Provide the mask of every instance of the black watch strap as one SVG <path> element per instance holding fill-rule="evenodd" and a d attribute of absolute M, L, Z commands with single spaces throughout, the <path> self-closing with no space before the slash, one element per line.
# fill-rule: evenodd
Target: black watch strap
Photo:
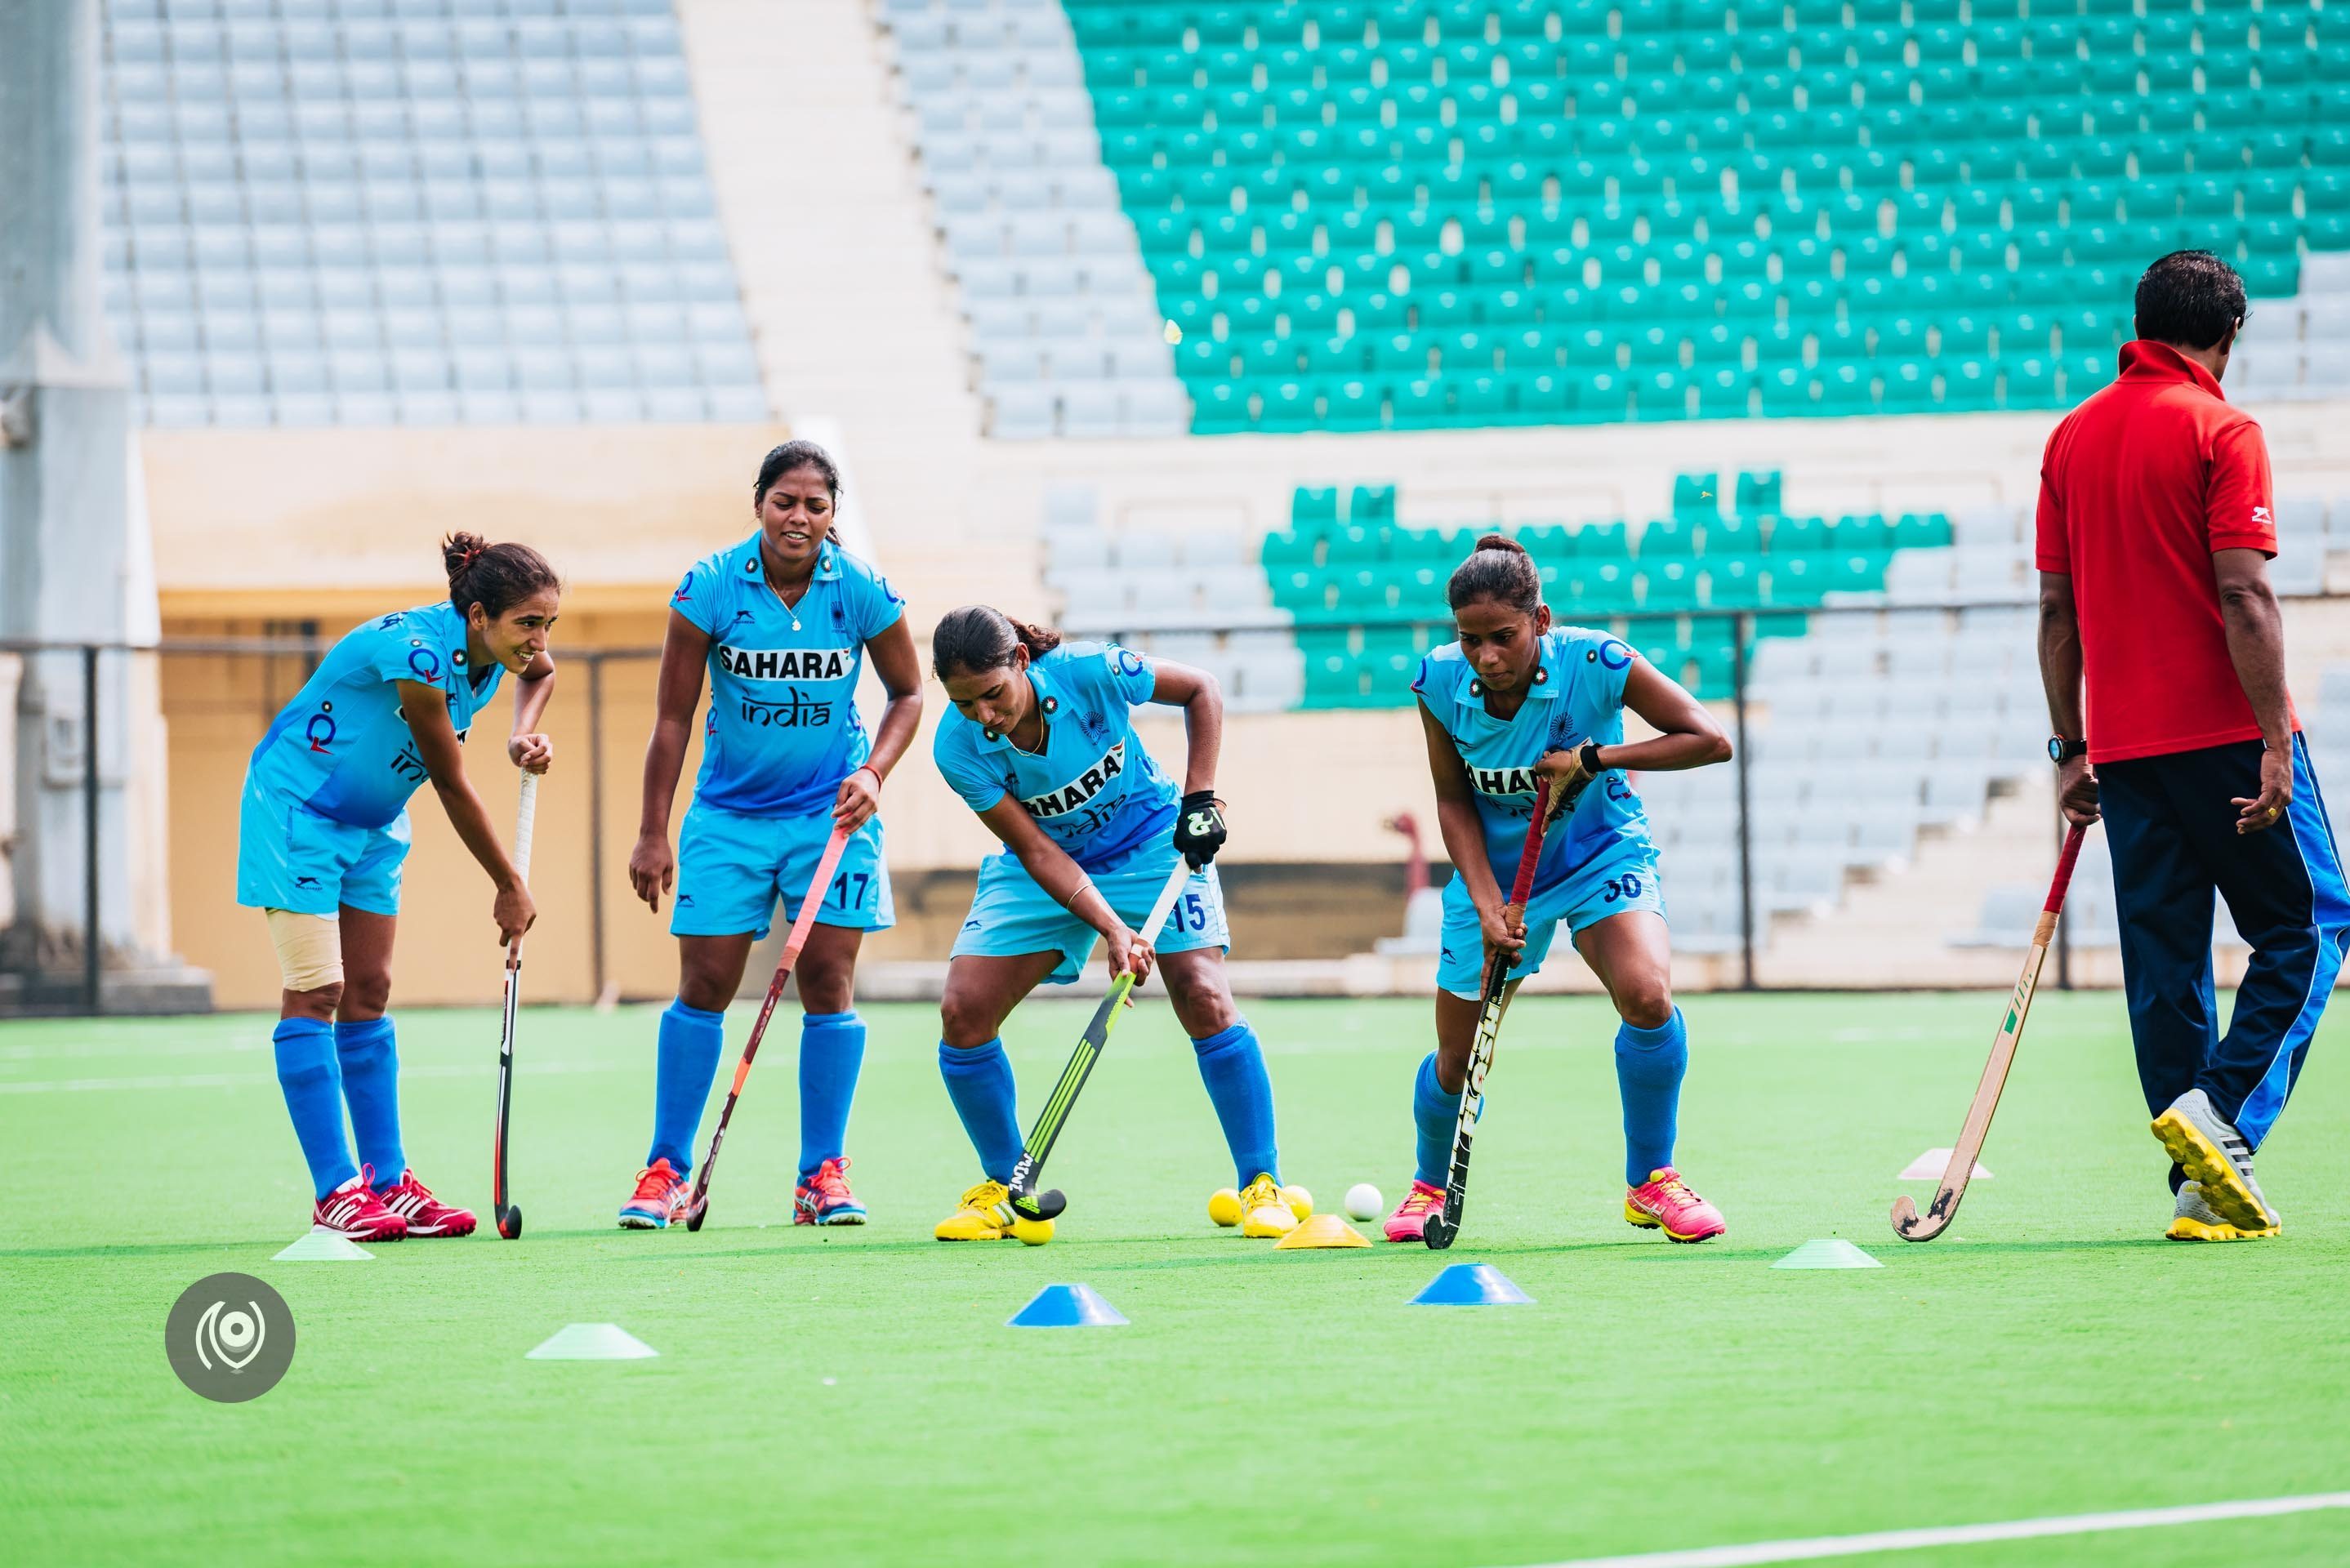
<path fill-rule="evenodd" d="M 2085 755 L 2089 749 L 2085 741 L 2070 739 L 2061 736 L 2054 736 L 2049 741 L 2048 749 L 2052 761 L 2059 764 Z"/>

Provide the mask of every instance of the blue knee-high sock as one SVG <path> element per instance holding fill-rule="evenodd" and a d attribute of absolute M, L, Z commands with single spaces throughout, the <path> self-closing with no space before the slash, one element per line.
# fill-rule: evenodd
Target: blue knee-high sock
<path fill-rule="evenodd" d="M 1688 1061 L 1686 1025 L 1678 1006 L 1667 1023 L 1655 1029 L 1639 1029 L 1627 1023 L 1620 1027 L 1615 1041 L 1615 1056 L 1622 1108 L 1627 1185 L 1637 1186 L 1648 1181 L 1651 1172 L 1672 1165 L 1677 1128 L 1678 1096 Z"/>
<path fill-rule="evenodd" d="M 681 1176 L 690 1171 L 701 1116 L 709 1096 L 723 1047 L 723 1013 L 695 1008 L 677 999 L 663 1012 L 659 1023 L 654 1131 L 646 1164 L 665 1158 Z"/>
<path fill-rule="evenodd" d="M 1280 1179 L 1273 1094 L 1258 1039 L 1244 1018 L 1222 1032 L 1193 1041 L 1201 1079 L 1220 1121 L 1236 1171 L 1236 1186 L 1245 1186 L 1262 1173 Z"/>
<path fill-rule="evenodd" d="M 955 1048 L 941 1041 L 939 1054 L 941 1072 L 950 1096 L 978 1156 L 983 1174 L 992 1180 L 1007 1182 L 1020 1157 L 1023 1141 L 1017 1120 L 1015 1079 L 999 1036 L 974 1049 Z"/>
<path fill-rule="evenodd" d="M 273 1033 L 276 1072 L 290 1116 L 313 1180 L 316 1197 L 322 1199 L 358 1174 L 344 1136 L 343 1097 L 333 1033 L 327 1022 L 304 1018 L 281 1020 Z"/>
<path fill-rule="evenodd" d="M 804 1016 L 799 1059 L 801 1143 L 799 1175 L 804 1181 L 825 1161 L 844 1154 L 846 1133 L 866 1043 L 866 1027 L 855 1011 L 835 1013 L 811 1013 Z"/>
<path fill-rule="evenodd" d="M 1448 1094 L 1441 1089 L 1437 1077 L 1435 1054 L 1432 1051 L 1424 1059 L 1418 1072 L 1412 1106 L 1417 1131 L 1415 1179 L 1429 1185 L 1441 1187 L 1448 1180 L 1461 1098 L 1459 1093 Z"/>
<path fill-rule="evenodd" d="M 372 1179 L 379 1187 L 397 1183 L 407 1168 L 401 1138 L 398 1098 L 398 1062 L 394 1025 L 390 1016 L 359 1023 L 337 1022 L 333 1030 L 344 1101 L 348 1106 L 359 1164 L 372 1170 Z"/>

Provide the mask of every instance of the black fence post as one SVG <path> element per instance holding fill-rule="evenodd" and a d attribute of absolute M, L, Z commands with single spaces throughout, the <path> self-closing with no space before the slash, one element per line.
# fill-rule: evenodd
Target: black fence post
<path fill-rule="evenodd" d="M 1741 990 L 1751 991 L 1757 989 L 1753 911 L 1752 842 L 1750 818 L 1747 641 L 1752 618 L 1743 611 L 1733 616 L 1732 677 L 1735 733 L 1734 740 L 1738 807 L 1737 827 L 1740 875 L 1741 948 L 1742 970 Z"/>
<path fill-rule="evenodd" d="M 84 1001 L 86 1012 L 93 1016 L 102 1012 L 99 851 L 100 846 L 99 728 L 99 646 L 88 643 L 82 647 L 82 703 L 84 849 Z"/>

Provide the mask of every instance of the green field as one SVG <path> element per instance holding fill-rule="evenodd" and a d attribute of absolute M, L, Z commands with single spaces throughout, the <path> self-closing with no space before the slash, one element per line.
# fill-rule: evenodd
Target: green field
<path fill-rule="evenodd" d="M 936 1075 L 932 1010 L 879 1006 L 851 1142 L 870 1227 L 817 1232 L 787 1225 L 797 1115 L 788 1025 L 754 1074 L 702 1232 L 620 1233 L 610 1221 L 643 1153 L 654 1012 L 525 1013 L 514 1163 L 527 1236 L 400 1243 L 364 1265 L 272 1262 L 307 1224 L 308 1189 L 272 1074 L 264 1019 L 0 1025 L 0 1115 L 10 1196 L 0 1251 L 0 1560 L 27 1563 L 934 1563 L 1530 1564 L 1608 1553 L 2333 1490 L 2350 1486 L 2350 1082 L 2330 1020 L 2261 1172 L 2287 1224 L 2282 1241 L 2222 1248 L 2167 1244 L 2163 1157 L 2147 1131 L 2116 997 L 2043 995 L 1963 1217 L 1931 1247 L 1896 1242 L 1885 1219 L 1903 1164 L 1955 1136 L 1999 1012 L 1994 996 L 1694 997 L 1680 1163 L 1731 1223 L 1722 1242 L 1679 1248 L 1623 1225 L 1611 1016 L 1596 1000 L 1529 1000 L 1513 1013 L 1492 1083 L 1466 1232 L 1451 1258 L 1502 1266 L 1538 1304 L 1461 1312 L 1405 1304 L 1438 1265 L 1421 1248 L 1281 1253 L 1208 1225 L 1204 1199 L 1232 1175 L 1187 1046 L 1155 1000 L 1122 1027 L 1054 1160 L 1073 1205 L 1051 1247 L 944 1247 L 928 1234 L 972 1176 L 969 1151 Z M 1258 1002 L 1280 1102 L 1285 1174 L 1333 1207 L 1351 1181 L 1373 1179 L 1393 1199 L 1409 1176 L 1408 1096 L 1426 1003 Z M 444 1195 L 485 1210 L 496 1019 L 485 1012 L 402 1019 L 410 1156 Z M 181 1387 L 162 1355 L 164 1313 L 187 1283 L 223 1269 L 259 1273 L 285 1293 L 299 1322 L 299 1353 L 284 1384 L 255 1403 L 216 1407 Z M 2350 1560 L 2350 1512 L 1851 1557 L 1896 1564 L 2337 1564 Z M 1013 1332 L 1003 1324 L 1043 1282 L 1088 1282 L 1133 1321 L 1109 1331 Z M 1083 1010 L 1058 1002 L 1025 1008 L 1009 1031 L 1027 1108 L 1056 1073 Z M 527 1362 L 523 1354 L 567 1322 L 619 1322 L 661 1355 L 621 1365 Z M 1885 1261 L 1879 1272 L 1773 1272 L 1766 1264 L 1806 1238 L 1849 1237 Z"/>

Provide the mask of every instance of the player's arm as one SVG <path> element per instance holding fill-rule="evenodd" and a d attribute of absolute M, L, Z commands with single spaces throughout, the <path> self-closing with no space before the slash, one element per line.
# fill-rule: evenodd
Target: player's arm
<path fill-rule="evenodd" d="M 833 811 L 833 821 L 841 830 L 854 832 L 879 811 L 880 784 L 902 755 L 918 730 L 922 703 L 919 659 L 903 616 L 865 643 L 888 697 L 868 762 L 843 781 Z"/>
<path fill-rule="evenodd" d="M 1585 787 L 1607 771 L 1683 771 L 1730 760 L 1732 750 L 1730 739 L 1709 711 L 1680 685 L 1635 654 L 1627 669 L 1623 705 L 1659 732 L 1638 742 L 1571 748 L 1546 753 L 1537 765 L 1537 774 L 1550 781 L 1552 819 L 1571 808 Z"/>
<path fill-rule="evenodd" d="M 1020 804 L 1008 794 L 977 814 L 1046 894 L 1104 938 L 1112 976 L 1132 970 L 1139 983 L 1147 978 L 1155 956 L 1148 940 L 1126 926 L 1080 867 L 1042 831 Z"/>
<path fill-rule="evenodd" d="M 2241 810 L 2236 830 L 2241 834 L 2261 831 L 2280 824 L 2293 797 L 2293 777 L 2291 710 L 2286 683 L 2282 614 L 2267 576 L 2265 553 L 2255 548 L 2228 548 L 2215 552 L 2212 558 L 2228 649 L 2240 684 L 2259 724 L 2265 748 L 2261 761 L 2259 794 L 2231 801 Z"/>
<path fill-rule="evenodd" d="M 674 885 L 675 857 L 669 841 L 669 824 L 695 711 L 701 701 L 703 675 L 712 641 L 708 634 L 672 608 L 658 670 L 655 720 L 644 763 L 639 840 L 629 857 L 629 875 L 635 894 L 657 912 L 660 895 Z"/>
<path fill-rule="evenodd" d="M 1184 790 L 1174 836 L 1175 846 L 1197 869 L 1211 862 L 1228 836 L 1222 802 L 1215 795 L 1214 780 L 1220 756 L 1223 707 L 1220 687 L 1211 673 L 1178 661 L 1154 661 L 1153 703 L 1181 707 L 1185 715 L 1187 752 Z"/>
<path fill-rule="evenodd" d="M 518 939 L 535 922 L 535 904 L 464 771 L 462 746 L 449 716 L 443 691 L 420 681 L 400 680 L 396 684 L 400 707 L 412 742 L 452 826 L 469 851 L 490 876 L 496 889 L 494 913 L 503 946 Z"/>
<path fill-rule="evenodd" d="M 2053 735 L 2075 742 L 2085 738 L 2082 697 L 2084 667 L 2076 606 L 2071 573 L 2043 569 L 2040 574 L 2037 652 Z M 2067 759 L 2060 764 L 2058 789 L 2060 805 L 2068 822 L 2083 826 L 2098 819 L 2097 782 L 2085 754 Z"/>
<path fill-rule="evenodd" d="M 1523 948 L 1522 912 L 1505 909 L 1505 897 L 1492 873 L 1482 822 L 1467 773 L 1449 733 L 1422 701 L 1419 710 L 1437 805 L 1440 834 L 1457 877 L 1461 878 L 1478 914 L 1488 950 L 1499 949 L 1513 956 Z"/>
<path fill-rule="evenodd" d="M 515 718 L 507 749 L 513 763 L 529 773 L 545 774 L 552 763 L 552 740 L 540 730 L 541 721 L 553 691 L 556 670 L 550 653 L 543 649 L 518 677 L 515 695 Z"/>

